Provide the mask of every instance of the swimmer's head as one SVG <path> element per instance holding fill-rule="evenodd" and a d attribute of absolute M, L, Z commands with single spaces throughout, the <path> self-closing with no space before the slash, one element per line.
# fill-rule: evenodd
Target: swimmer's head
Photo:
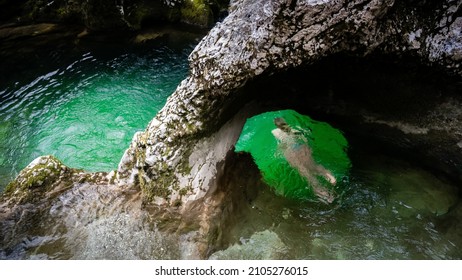
<path fill-rule="evenodd" d="M 280 129 L 287 132 L 290 132 L 290 128 L 289 126 L 283 118 L 279 117 L 278 117 L 274 119 L 274 124 Z"/>

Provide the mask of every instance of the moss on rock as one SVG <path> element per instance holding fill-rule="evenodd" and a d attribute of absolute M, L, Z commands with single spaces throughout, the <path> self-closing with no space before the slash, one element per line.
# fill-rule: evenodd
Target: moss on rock
<path fill-rule="evenodd" d="M 213 13 L 210 7 L 205 0 L 189 0 L 185 1 L 181 9 L 181 20 L 186 23 L 194 25 L 203 26 L 203 27 L 210 26 L 213 22 Z"/>
<path fill-rule="evenodd" d="M 22 202 L 27 202 L 34 199 L 36 192 L 43 193 L 51 190 L 54 184 L 64 173 L 68 171 L 67 167 L 54 157 L 49 155 L 40 157 L 31 162 L 26 168 L 21 171 L 14 181 L 8 184 L 5 190 L 5 194 L 19 198 Z"/>

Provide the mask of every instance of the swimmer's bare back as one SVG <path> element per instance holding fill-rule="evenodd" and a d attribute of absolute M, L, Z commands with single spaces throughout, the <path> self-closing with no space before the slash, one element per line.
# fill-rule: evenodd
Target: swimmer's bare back
<path fill-rule="evenodd" d="M 301 137 L 299 133 L 296 134 L 285 121 L 283 118 L 275 118 L 274 122 L 277 128 L 271 131 L 273 135 L 278 141 L 279 147 L 287 161 L 292 167 L 298 171 L 300 175 L 308 181 L 312 187 L 315 194 L 319 199 L 321 201 L 325 203 L 332 203 L 336 196 L 326 188 L 322 187 L 315 175 L 320 175 L 326 179 L 330 184 L 335 185 L 336 183 L 336 179 L 330 171 L 315 162 L 312 156 L 311 150 L 308 145 L 306 139 L 297 139 Z"/>

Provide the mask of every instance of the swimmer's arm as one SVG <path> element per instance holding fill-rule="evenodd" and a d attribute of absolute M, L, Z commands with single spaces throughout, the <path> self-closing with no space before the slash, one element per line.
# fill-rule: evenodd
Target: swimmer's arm
<path fill-rule="evenodd" d="M 303 130 L 295 129 L 291 129 L 291 133 L 299 139 L 302 140 L 303 143 L 308 144 L 308 140 L 305 133 L 304 134 Z M 307 137 L 311 139 L 311 140 L 315 140 L 309 136 Z"/>
<path fill-rule="evenodd" d="M 302 128 L 297 126 L 298 127 L 290 130 L 292 130 L 292 134 L 297 135 L 295 136 L 304 137 L 302 138 L 305 143 L 308 144 L 308 139 L 314 141 L 314 139 L 311 135 L 312 131 L 311 128 L 303 129 Z"/>

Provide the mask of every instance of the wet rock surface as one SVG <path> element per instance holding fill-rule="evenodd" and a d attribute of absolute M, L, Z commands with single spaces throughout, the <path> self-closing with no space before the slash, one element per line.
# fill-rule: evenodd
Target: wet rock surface
<path fill-rule="evenodd" d="M 150 199 L 161 196 L 157 190 L 167 187 L 170 191 L 162 191 L 164 202 L 171 203 L 179 198 L 185 202 L 194 203 L 194 198 L 216 189 L 216 181 L 208 179 L 217 175 L 216 166 L 224 160 L 224 153 L 196 161 L 192 155 L 199 151 L 212 142 L 219 128 L 246 103 L 257 97 L 239 89 L 267 76 L 271 81 L 271 75 L 302 67 L 308 67 L 336 54 L 345 54 L 362 58 L 380 54 L 397 57 L 404 56 L 414 57 L 418 63 L 444 69 L 447 74 L 460 77 L 460 59 L 457 54 L 461 48 L 455 35 L 462 29 L 458 20 L 446 21 L 442 30 L 440 22 L 450 14 L 455 18 L 460 7 L 460 1 L 448 1 L 437 6 L 425 4 L 415 6 L 403 1 L 232 1 L 228 18 L 215 26 L 190 55 L 191 75 L 179 85 L 164 107 L 149 125 L 146 131 L 136 136 L 121 162 L 118 169 L 121 182 L 134 183 L 141 186 L 145 195 Z M 232 140 L 221 143 L 220 150 L 230 150 L 233 144 Z M 260 100 L 270 101 L 261 90 Z M 442 38 L 441 32 L 452 32 Z M 282 102 L 273 106 L 277 108 L 283 107 Z M 440 44 L 436 53 L 432 46 Z M 429 10 L 439 11 L 429 16 Z M 199 172 L 198 165 L 207 168 Z M 298 100 L 294 97 L 292 105 Z"/>
<path fill-rule="evenodd" d="M 410 52 L 409 46 L 400 41 L 393 51 L 388 46 L 396 42 L 387 39 L 396 39 L 396 26 L 391 27 L 394 18 L 402 15 L 394 8 L 406 5 L 402 2 L 386 1 L 340 1 L 312 2 L 282 1 L 262 2 L 234 1 L 231 6 L 231 13 L 223 22 L 219 24 L 203 39 L 190 56 L 191 66 L 191 75 L 184 80 L 143 134 L 136 137 L 121 163 L 119 170 L 121 178 L 131 177 L 130 173 L 139 175 L 141 185 L 153 185 L 146 188 L 146 194 L 152 193 L 159 178 L 166 178 L 172 186 L 182 189 L 189 183 L 179 183 L 177 174 L 188 174 L 188 158 L 192 151 L 193 143 L 212 134 L 233 114 L 237 113 L 236 99 L 241 98 L 240 102 L 245 102 L 246 97 L 240 96 L 236 90 L 250 80 L 303 65 L 309 65 L 325 57 L 341 52 L 347 52 L 357 56 L 363 56 L 373 52 L 393 53 L 398 56 Z M 418 54 L 413 48 L 411 52 L 430 64 L 439 64 L 451 69 L 451 73 L 460 74 L 457 66 L 459 61 L 455 50 L 461 46 L 454 43 L 454 49 L 450 53 L 441 50 L 439 58 L 428 52 L 428 48 L 422 48 Z M 456 11 L 459 4 L 449 0 L 449 5 L 441 5 L 441 13 L 446 14 L 448 9 Z M 422 33 L 421 37 L 430 42 L 434 34 Z M 448 28 L 461 29 L 457 21 L 449 24 Z M 414 26 L 402 24 L 400 34 Z M 419 10 L 415 10 L 415 22 L 419 19 Z M 201 188 L 193 186 L 191 195 Z M 214 161 L 219 162 L 223 158 L 215 157 Z M 436 15 L 433 21 L 437 21 L 441 15 Z M 413 22 L 411 17 L 407 22 Z"/>
<path fill-rule="evenodd" d="M 130 218 L 153 217 L 163 231 L 176 233 L 182 244 L 183 251 L 174 249 L 160 258 L 203 258 L 221 246 L 221 211 L 236 202 L 226 200 L 220 187 L 224 164 L 238 137 L 246 118 L 269 108 L 284 107 L 284 97 L 276 99 L 276 103 L 265 103 L 265 92 L 246 94 L 245 88 L 285 71 L 313 66 L 329 57 L 340 54 L 366 59 L 378 54 L 396 57 L 411 57 L 421 65 L 429 65 L 456 79 L 453 85 L 460 90 L 462 44 L 460 40 L 462 21 L 460 15 L 462 1 L 425 2 L 415 5 L 417 1 L 370 0 L 340 1 L 292 1 L 286 0 L 264 1 L 237 0 L 231 2 L 230 15 L 215 26 L 190 55 L 190 75 L 180 85 L 145 131 L 136 134 L 121 161 L 113 182 L 102 181 L 82 186 L 76 177 L 69 178 L 73 189 L 58 191 L 71 200 L 76 199 L 82 203 L 101 203 L 105 196 L 117 197 L 118 203 L 112 204 L 113 214 L 103 218 L 98 214 L 84 213 L 98 218 L 89 228 L 108 222 L 121 224 L 128 223 L 129 228 L 149 228 L 123 218 L 125 206 L 135 205 L 129 212 Z M 452 175 L 460 176 L 459 162 L 451 160 L 461 154 L 457 115 L 455 110 L 445 110 L 455 103 L 444 94 L 443 102 L 437 103 L 443 110 L 434 112 L 432 127 L 416 125 L 419 121 L 409 122 L 389 118 L 392 114 L 384 114 L 365 105 L 349 119 L 357 122 L 374 124 L 370 134 L 385 125 L 391 130 L 383 139 L 410 151 L 416 148 L 438 143 L 432 159 L 445 170 L 449 167 L 455 170 Z M 27 239 L 28 234 L 36 230 L 27 227 L 27 220 L 41 221 L 42 228 L 49 228 L 52 205 L 59 205 L 60 199 L 45 198 L 33 204 L 14 202 L 22 200 L 9 193 L 2 198 L 3 250 L 0 256 L 22 258 L 29 247 L 45 241 Z M 101 235 L 141 251 L 126 256 L 142 258 L 149 249 L 140 247 L 136 241 L 117 237 L 109 228 L 101 230 Z M 140 230 L 139 239 L 149 238 L 162 247 L 171 248 L 171 240 L 158 238 L 156 228 L 151 227 L 146 231 Z M 69 255 L 92 258 L 108 258 L 120 248 L 105 248 L 97 253 L 87 255 L 76 253 L 76 245 L 69 245 Z M 66 214 L 57 219 L 58 229 L 65 227 L 64 233 L 77 229 L 63 224 L 72 220 L 75 226 L 86 218 L 78 215 L 73 219 Z M 345 104 L 331 99 L 326 108 L 344 112 Z M 430 133 L 427 129 L 447 128 L 435 138 L 425 139 Z M 133 204 L 125 193 L 135 192 L 137 204 Z M 447 211 L 438 206 L 429 206 L 437 213 Z M 97 191 L 104 184 L 110 185 L 102 194 Z M 87 188 L 94 190 L 86 195 L 78 195 Z M 328 99 L 336 94 L 330 94 L 328 89 L 323 96 Z M 13 189 L 21 189 L 28 185 L 21 183 Z M 90 235 L 87 240 L 89 245 L 96 240 Z M 403 140 L 403 134 L 412 136 Z M 21 176 L 14 182 L 23 182 Z M 229 217 L 235 209 L 230 207 Z M 58 238 L 56 242 L 68 242 Z M 147 206 L 141 207 L 143 199 Z"/>
<path fill-rule="evenodd" d="M 21 172 L 16 180 L 10 184 L 1 199 L 0 212 L 0 258 L 5 259 L 178 259 L 182 257 L 179 242 L 179 236 L 171 233 L 161 232 L 157 227 L 157 222 L 162 220 L 155 215 L 160 211 L 147 212 L 143 209 L 140 194 L 136 189 L 121 188 L 114 184 L 115 173 L 86 173 L 63 166 L 59 161 L 52 157 L 39 157 Z M 44 176 L 51 172 L 53 176 Z"/>
<path fill-rule="evenodd" d="M 253 235 L 247 240 L 242 240 L 242 244 L 236 244 L 231 246 L 225 250 L 216 252 L 210 256 L 210 260 L 224 260 L 228 259 L 241 260 L 266 260 L 270 259 L 277 260 L 288 259 L 288 250 L 285 244 L 281 240 L 276 233 L 267 230 L 262 232 L 258 232 Z"/>

